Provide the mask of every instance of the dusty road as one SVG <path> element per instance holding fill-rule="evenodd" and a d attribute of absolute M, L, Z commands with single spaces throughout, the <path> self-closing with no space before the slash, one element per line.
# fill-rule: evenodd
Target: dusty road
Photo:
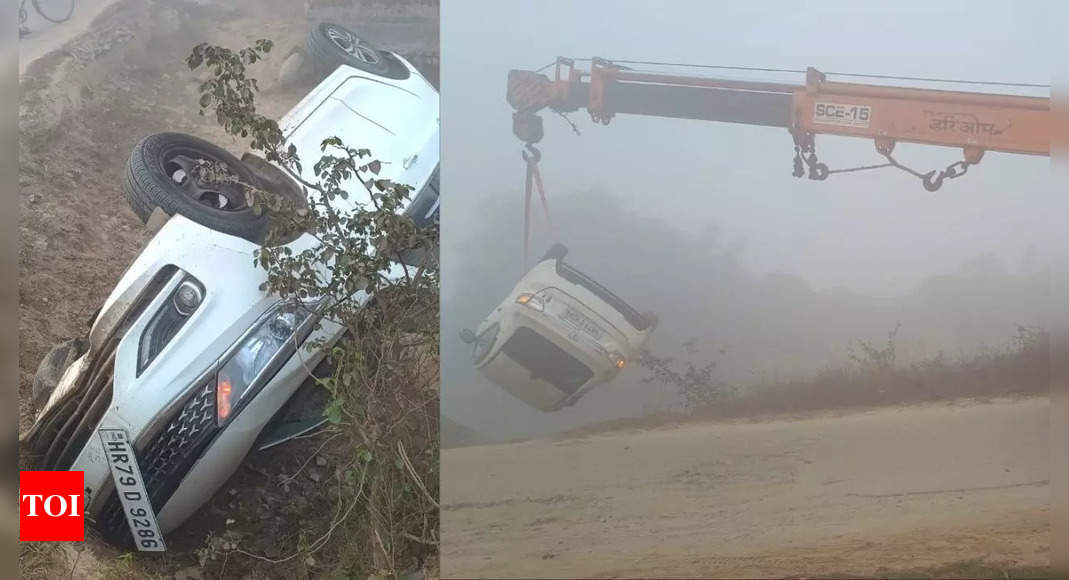
<path fill-rule="evenodd" d="M 1049 488 L 1048 399 L 1032 399 L 981 404 L 944 404 L 799 420 L 693 425 L 640 432 L 611 433 L 581 439 L 448 449 L 442 456 L 442 577 L 776 577 L 830 574 L 874 574 L 881 566 L 893 570 L 937 565 L 978 558 L 1021 566 L 1046 566 L 1049 561 Z"/>
<path fill-rule="evenodd" d="M 69 20 L 56 24 L 44 20 L 33 8 L 29 1 L 25 6 L 27 13 L 27 20 L 25 25 L 30 31 L 29 35 L 19 40 L 19 71 L 20 77 L 32 63 L 88 31 L 93 21 L 108 7 L 114 4 L 119 0 L 77 0 Z M 52 5 L 58 10 L 65 4 L 55 1 Z"/>

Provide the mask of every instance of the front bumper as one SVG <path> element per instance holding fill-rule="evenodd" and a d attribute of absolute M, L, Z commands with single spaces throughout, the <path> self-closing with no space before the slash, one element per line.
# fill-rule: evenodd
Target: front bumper
<path fill-rule="evenodd" d="M 133 444 L 160 527 L 165 534 L 180 524 L 214 493 L 239 465 L 263 427 L 305 379 L 324 351 L 291 356 L 241 411 L 220 429 L 216 422 L 214 386 L 219 363 L 254 324 L 278 302 L 257 289 L 265 274 L 252 263 L 253 245 L 234 237 L 215 233 L 178 215 L 170 219 L 118 282 L 89 333 L 89 351 L 68 369 L 33 427 L 21 438 L 39 469 L 84 471 L 86 516 L 112 540 L 123 544 L 131 537 L 115 494 L 111 473 L 97 429 L 114 428 L 125 430 Z M 188 275 L 197 278 L 206 290 L 202 304 L 151 363 L 138 373 L 138 348 L 144 329 L 178 283 Z M 327 322 L 309 338 L 336 339 L 342 329 Z"/>
<path fill-rule="evenodd" d="M 154 512 L 159 513 L 177 489 L 192 467 L 200 458 L 221 430 L 216 421 L 215 378 L 211 378 L 193 390 L 192 395 L 177 414 L 169 420 L 165 428 L 149 440 L 145 446 L 137 449 L 137 458 Z M 113 542 L 120 543 L 127 541 L 130 537 L 129 527 L 120 501 L 112 485 L 100 508 L 92 513 L 94 526 Z"/>

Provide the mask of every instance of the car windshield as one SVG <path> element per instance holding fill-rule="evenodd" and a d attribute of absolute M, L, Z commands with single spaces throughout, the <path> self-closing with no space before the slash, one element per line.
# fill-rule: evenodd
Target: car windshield
<path fill-rule="evenodd" d="M 427 182 L 413 198 L 404 215 L 410 217 L 418 228 L 425 228 L 438 223 L 440 214 L 439 209 L 439 164 L 435 168 Z M 428 257 L 425 249 L 414 249 L 403 253 L 402 260 L 406 265 L 416 267 L 423 265 Z M 431 260 L 437 260 L 437 247 L 435 247 Z"/>
<path fill-rule="evenodd" d="M 532 380 L 545 380 L 558 389 L 568 394 L 573 394 L 593 376 L 592 370 L 570 354 L 534 331 L 526 327 L 520 327 L 501 348 L 503 352 L 531 373 Z"/>
<path fill-rule="evenodd" d="M 404 213 L 407 216 L 411 217 L 417 227 L 423 228 L 439 222 L 439 164 L 435 168 L 431 176 L 423 187 L 412 199 L 411 203 Z"/>

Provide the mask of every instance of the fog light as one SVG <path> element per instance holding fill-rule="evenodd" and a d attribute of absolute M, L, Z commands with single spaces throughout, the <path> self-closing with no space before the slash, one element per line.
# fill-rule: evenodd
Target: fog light
<path fill-rule="evenodd" d="M 174 305 L 177 312 L 183 316 L 188 316 L 194 312 L 203 300 L 203 294 L 199 287 L 194 283 L 190 281 L 185 281 L 180 285 L 175 294 L 174 299 Z"/>

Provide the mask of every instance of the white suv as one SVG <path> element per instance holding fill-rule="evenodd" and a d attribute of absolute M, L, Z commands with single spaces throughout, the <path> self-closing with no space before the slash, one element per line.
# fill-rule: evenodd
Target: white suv
<path fill-rule="evenodd" d="M 526 403 L 543 411 L 554 411 L 573 404 L 593 386 L 613 380 L 624 367 L 637 356 L 656 326 L 658 318 L 651 313 L 641 314 L 610 291 L 565 261 L 567 249 L 558 243 L 517 284 L 513 290 L 475 331 L 466 330 L 460 335 L 463 341 L 473 344 L 473 362 L 478 370 L 491 381 Z"/>
<path fill-rule="evenodd" d="M 37 469 L 85 471 L 85 514 L 109 540 L 147 550 L 165 549 L 162 535 L 182 523 L 231 476 L 250 449 L 281 441 L 323 421 L 318 416 L 295 427 L 277 423 L 301 388 L 342 333 L 342 327 L 324 320 L 317 331 L 314 313 L 259 290 L 267 275 L 252 260 L 265 224 L 251 210 L 240 189 L 200 183 L 189 165 L 205 159 L 222 162 L 241 178 L 275 191 L 304 196 L 302 189 L 280 169 L 248 154 L 240 161 L 221 148 L 187 135 L 162 134 L 146 137 L 131 154 L 124 188 L 134 210 L 146 221 L 158 208 L 170 216 L 121 278 L 95 318 L 87 337 L 60 345 L 46 358 L 35 384 L 35 396 L 48 399 L 31 429 L 20 437 Z M 341 26 L 326 23 L 312 30 L 308 53 L 333 71 L 281 120 L 280 127 L 305 161 L 303 177 L 314 184 L 313 166 L 324 138 L 338 136 L 349 146 L 367 148 L 383 163 L 380 177 L 414 187 L 405 211 L 420 227 L 438 222 L 439 97 L 435 88 L 400 56 L 372 48 Z M 348 209 L 367 200 L 364 188 L 354 178 L 348 201 L 337 200 L 336 207 Z M 289 244 L 296 252 L 316 242 L 307 233 Z M 316 337 L 326 338 L 326 347 L 312 352 L 301 345 Z"/>

